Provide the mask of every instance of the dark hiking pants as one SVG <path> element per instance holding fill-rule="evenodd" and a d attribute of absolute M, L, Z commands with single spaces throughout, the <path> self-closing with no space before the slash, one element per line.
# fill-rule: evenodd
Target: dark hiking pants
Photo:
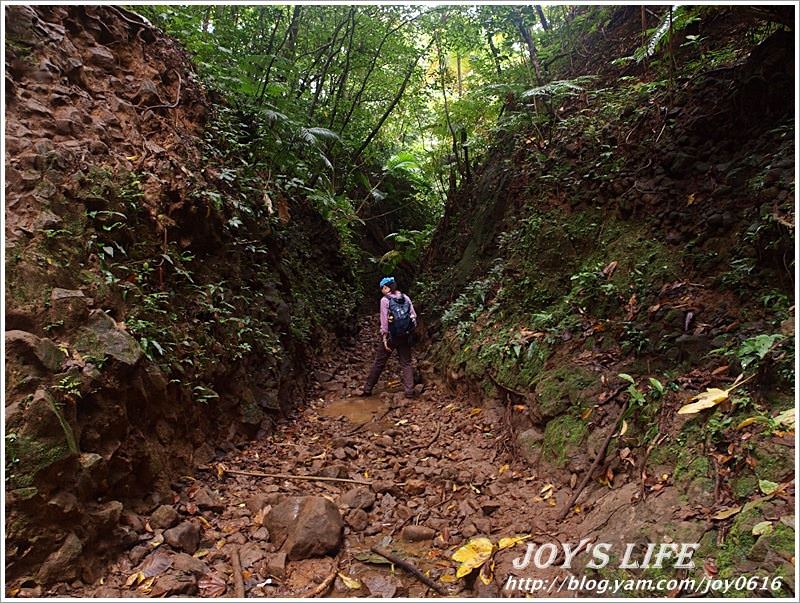
<path fill-rule="evenodd" d="M 391 350 L 386 350 L 381 339 L 378 342 L 373 366 L 367 379 L 364 389 L 365 392 L 371 392 L 375 386 L 392 352 L 396 349 L 401 369 L 401 380 L 405 394 L 409 396 L 413 395 L 414 382 L 412 365 L 411 364 L 411 344 L 409 336 L 395 338 L 388 343 Z"/>

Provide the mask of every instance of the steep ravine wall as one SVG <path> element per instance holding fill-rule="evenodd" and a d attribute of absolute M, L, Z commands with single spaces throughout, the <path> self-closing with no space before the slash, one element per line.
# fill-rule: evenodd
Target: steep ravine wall
<path fill-rule="evenodd" d="M 609 66 L 578 94 L 558 99 L 559 119 L 504 132 L 471 181 L 448 200 L 446 212 L 429 248 L 416 301 L 429 321 L 434 361 L 453 388 L 506 409 L 515 451 L 529 461 L 532 472 L 561 489 L 574 487 L 592 464 L 624 401 L 631 401 L 624 425 L 569 519 L 575 531 L 611 543 L 622 537 L 704 543 L 701 555 L 716 558 L 721 577 L 735 575 L 744 567 L 793 580 L 793 497 L 764 498 L 758 480 L 784 485 L 795 477 L 793 432 L 774 418 L 794 408 L 794 202 L 793 35 L 777 30 L 725 68 L 710 70 L 703 64 L 678 78 L 672 100 L 665 94 L 668 81 L 654 81 L 652 72 L 623 77 L 622 69 Z M 678 408 L 707 387 L 728 387 L 744 369 L 753 380 L 715 414 L 677 415 Z M 737 23 L 733 9 L 718 21 L 699 25 L 710 52 L 742 48 L 747 16 Z M 637 46 L 637 23 L 623 21 L 605 35 L 621 57 Z M 756 522 L 783 516 L 780 534 L 757 539 L 748 532 Z M 726 525 L 707 520 L 722 505 L 741 505 L 748 513 Z M 772 341 L 757 362 L 749 345 Z M 640 398 L 632 397 L 619 373 L 629 375 Z M 690 65 L 697 57 L 682 55 L 678 65 Z M 610 509 L 624 509 L 612 519 Z"/>
<path fill-rule="evenodd" d="M 171 481 L 240 441 L 263 432 L 304 393 L 307 362 L 330 344 L 329 332 L 346 330 L 353 304 L 343 296 L 338 304 L 318 303 L 319 290 L 334 281 L 347 288 L 350 276 L 334 230 L 305 200 L 281 197 L 265 187 L 237 188 L 237 162 L 214 137 L 226 108 L 212 104 L 186 53 L 173 41 L 132 13 L 110 7 L 16 6 L 6 9 L 6 250 L 6 435 L 6 576 L 31 576 L 38 584 L 78 577 L 93 580 L 97 560 L 112 546 L 129 546 L 136 535 L 126 527 L 127 510 L 148 511 L 167 495 Z"/>

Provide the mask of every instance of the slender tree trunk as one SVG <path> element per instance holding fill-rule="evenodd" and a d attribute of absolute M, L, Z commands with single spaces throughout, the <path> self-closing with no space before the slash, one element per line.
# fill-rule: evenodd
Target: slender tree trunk
<path fill-rule="evenodd" d="M 337 47 L 338 35 L 345 23 L 351 20 L 356 8 L 353 7 L 349 12 L 347 18 L 338 24 L 333 34 L 333 41 L 329 50 L 328 56 L 321 73 L 317 79 L 318 82 L 311 105 L 308 112 L 309 119 L 313 118 L 316 108 L 318 102 L 327 77 L 330 66 L 335 56 L 339 54 Z"/>
<path fill-rule="evenodd" d="M 425 50 L 411 63 L 403 81 L 394 98 L 383 114 L 378 122 L 373 128 L 369 134 L 356 151 L 353 156 L 354 162 L 362 154 L 378 133 L 386 120 L 397 105 L 401 99 L 410 80 L 413 73 L 421 58 L 433 44 L 432 39 Z"/>
<path fill-rule="evenodd" d="M 209 28 L 211 15 L 211 5 L 207 5 L 205 10 L 202 24 L 202 28 L 203 32 L 207 34 L 209 32 Z"/>
<path fill-rule="evenodd" d="M 265 53 L 267 55 L 272 55 L 274 48 L 274 44 L 276 36 L 282 17 L 282 12 L 278 12 L 275 24 L 271 32 L 269 41 Z M 260 92 L 259 95 L 259 105 L 263 99 L 269 79 L 269 73 L 272 63 L 274 60 L 274 56 L 271 56 L 269 66 L 265 71 L 262 79 Z"/>
<path fill-rule="evenodd" d="M 494 32 L 487 32 L 487 42 L 491 52 L 494 61 L 497 74 L 499 81 L 502 76 L 500 59 L 499 56 L 499 52 L 495 45 L 493 40 Z"/>
<path fill-rule="evenodd" d="M 461 56 L 457 53 L 456 57 L 457 71 L 457 83 L 458 97 L 461 98 L 463 94 L 462 69 L 461 60 Z"/>
<path fill-rule="evenodd" d="M 545 16 L 541 5 L 535 5 L 535 9 L 543 28 L 546 32 L 550 30 L 550 26 Z"/>
<path fill-rule="evenodd" d="M 511 14 L 515 24 L 528 49 L 531 64 L 535 73 L 538 85 L 542 86 L 545 82 L 544 72 L 538 54 L 536 47 L 529 28 L 525 23 L 520 13 L 514 9 Z"/>
<path fill-rule="evenodd" d="M 386 32 L 382 38 L 380 43 L 373 56 L 369 67 L 365 76 L 361 83 L 360 87 L 354 98 L 339 130 L 339 133 L 342 134 L 349 123 L 355 110 L 358 105 L 365 90 L 368 82 L 375 68 L 382 49 L 385 43 L 391 35 L 416 18 L 417 17 L 403 21 L 396 27 Z"/>
<path fill-rule="evenodd" d="M 332 129 L 339 109 L 340 102 L 347 84 L 350 68 L 351 58 L 353 51 L 353 40 L 356 27 L 355 8 L 351 12 L 351 23 L 344 67 L 336 85 L 336 92 L 332 109 L 329 121 L 329 129 Z"/>

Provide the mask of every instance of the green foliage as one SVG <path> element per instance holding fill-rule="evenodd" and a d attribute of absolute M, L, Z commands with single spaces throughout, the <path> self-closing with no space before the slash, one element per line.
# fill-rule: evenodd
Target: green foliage
<path fill-rule="evenodd" d="M 765 358 L 777 341 L 783 340 L 783 336 L 779 334 L 770 335 L 762 334 L 757 336 L 749 338 L 743 341 L 736 350 L 735 354 L 741 363 L 743 370 Z"/>

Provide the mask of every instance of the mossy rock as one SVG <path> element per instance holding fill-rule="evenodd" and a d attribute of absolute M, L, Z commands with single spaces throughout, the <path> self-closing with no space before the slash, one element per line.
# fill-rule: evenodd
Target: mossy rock
<path fill-rule="evenodd" d="M 731 488 L 734 494 L 738 498 L 747 498 L 754 493 L 758 491 L 758 480 L 756 476 L 749 471 L 747 471 L 730 481 Z"/>
<path fill-rule="evenodd" d="M 756 477 L 760 480 L 766 480 L 776 482 L 781 482 L 794 473 L 794 448 L 787 447 L 776 443 L 772 441 L 767 441 L 762 443 L 753 451 L 753 455 L 757 462 L 754 470 Z"/>
<path fill-rule="evenodd" d="M 676 484 L 687 484 L 697 478 L 707 478 L 710 474 L 711 468 L 711 464 L 708 458 L 704 456 L 695 456 L 694 453 L 688 452 L 688 454 L 681 454 L 676 464 L 673 476 Z"/>
<path fill-rule="evenodd" d="M 65 438 L 41 440 L 19 435 L 12 439 L 7 437 L 5 461 L 6 475 L 8 486 L 15 489 L 29 488 L 35 485 L 40 477 L 49 472 L 57 473 L 61 467 L 67 467 L 77 461 L 77 455 Z"/>
<path fill-rule="evenodd" d="M 537 380 L 535 388 L 538 398 L 540 414 L 547 419 L 563 413 L 571 406 L 578 406 L 582 400 L 589 398 L 597 392 L 592 386 L 599 386 L 599 380 L 597 375 L 580 367 L 572 365 L 566 365 L 546 372 Z M 592 391 L 585 391 L 591 387 Z"/>
<path fill-rule="evenodd" d="M 568 459 L 579 449 L 587 431 L 585 423 L 581 420 L 570 415 L 564 415 L 549 421 L 545 429 L 542 450 L 542 459 L 558 467 L 565 467 Z"/>

